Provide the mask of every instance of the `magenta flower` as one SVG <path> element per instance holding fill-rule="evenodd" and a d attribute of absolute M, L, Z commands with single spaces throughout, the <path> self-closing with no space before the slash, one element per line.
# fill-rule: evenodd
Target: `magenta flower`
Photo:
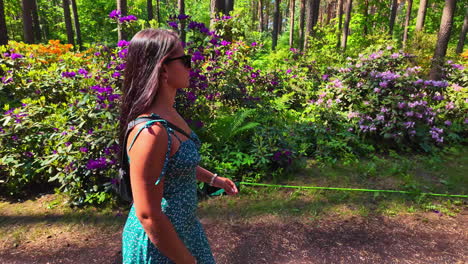
<path fill-rule="evenodd" d="M 117 45 L 120 47 L 125 47 L 129 45 L 131 43 L 125 40 L 119 40 Z"/>
<path fill-rule="evenodd" d="M 112 10 L 109 14 L 109 18 L 114 19 L 119 18 L 121 14 L 122 13 L 118 10 Z"/>
<path fill-rule="evenodd" d="M 12 53 L 10 57 L 12 60 L 16 60 L 17 59 L 22 58 L 24 57 L 20 54 L 16 53 Z"/>

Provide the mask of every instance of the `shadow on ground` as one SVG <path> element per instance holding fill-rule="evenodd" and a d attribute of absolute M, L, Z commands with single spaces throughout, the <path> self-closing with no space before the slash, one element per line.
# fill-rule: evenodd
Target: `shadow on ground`
<path fill-rule="evenodd" d="M 226 220 L 222 222 L 209 218 L 201 218 L 218 264 L 273 263 L 466 263 L 468 238 L 466 227 L 468 223 L 468 215 L 466 210 L 455 217 L 429 213 L 395 217 L 372 215 L 365 217 L 356 216 L 348 218 L 330 216 L 320 220 L 280 222 L 276 220 L 272 221 L 265 216 L 259 218 L 257 222 L 247 223 Z M 0 251 L 0 263 L 8 264 L 61 263 L 119 263 L 121 256 L 120 231 L 109 234 L 95 234 L 76 244 L 72 241 L 52 240 L 38 248 L 29 248 L 26 244 Z"/>

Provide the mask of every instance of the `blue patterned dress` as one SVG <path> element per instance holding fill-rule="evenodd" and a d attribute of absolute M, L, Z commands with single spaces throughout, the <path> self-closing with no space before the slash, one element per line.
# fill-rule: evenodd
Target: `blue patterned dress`
<path fill-rule="evenodd" d="M 163 198 L 161 202 L 162 210 L 172 223 L 178 235 L 190 252 L 196 258 L 197 263 L 206 264 L 215 263 L 210 247 L 203 228 L 196 215 L 197 201 L 196 168 L 200 160 L 199 148 L 200 146 L 200 141 L 196 134 L 192 131 L 190 135 L 192 139 L 181 141 L 171 128 L 166 127 L 168 133 L 170 133 L 168 137 L 168 150 L 162 172 L 156 183 L 164 176 L 164 183 Z M 123 231 L 122 238 L 122 252 L 124 264 L 161 263 L 174 263 L 161 253 L 149 239 L 135 213 L 135 205 L 133 204 Z M 175 154 L 169 157 L 170 147 L 172 143 L 171 134 L 177 138 L 181 143 L 179 148 Z"/>

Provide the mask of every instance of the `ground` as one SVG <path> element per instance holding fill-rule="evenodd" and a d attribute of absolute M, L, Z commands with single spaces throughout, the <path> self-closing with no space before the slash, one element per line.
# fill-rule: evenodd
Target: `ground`
<path fill-rule="evenodd" d="M 455 215 L 447 215 L 436 211 L 388 216 L 371 213 L 365 216 L 353 214 L 332 213 L 319 218 L 308 215 L 295 216 L 276 214 L 266 214 L 246 219 L 232 213 L 213 215 L 202 205 L 200 218 L 211 244 L 217 263 L 329 263 L 468 263 L 468 210 L 464 209 Z M 42 224 L 51 231 L 42 233 L 32 230 L 33 241 L 28 241 L 29 234 L 19 243 L 11 243 L 14 239 L 4 240 L 0 248 L 0 263 L 8 264 L 59 263 L 120 263 L 121 229 L 125 216 L 119 214 L 113 217 L 118 221 L 110 227 L 97 227 L 82 220 L 72 227 L 53 229 L 60 224 L 61 218 L 53 215 L 44 215 L 29 219 L 16 219 L 26 224 Z M 9 221 L 4 214 L 0 220 L 15 229 L 15 224 Z M 99 218 L 90 219 L 89 223 L 98 222 Z"/>

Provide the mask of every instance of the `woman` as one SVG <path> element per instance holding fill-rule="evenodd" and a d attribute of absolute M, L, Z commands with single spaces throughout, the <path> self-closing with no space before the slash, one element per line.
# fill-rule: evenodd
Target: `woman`
<path fill-rule="evenodd" d="M 128 50 L 124 82 L 120 129 L 120 142 L 122 142 L 127 124 L 139 117 L 155 114 L 182 129 L 190 138 L 169 128 L 164 122 L 157 122 L 150 125 L 138 124 L 129 134 L 126 147 L 130 164 L 130 177 L 133 196 L 133 204 L 123 231 L 123 263 L 215 263 L 212 253 L 203 229 L 196 215 L 197 200 L 196 179 L 224 189 L 229 195 L 237 194 L 237 188 L 231 180 L 216 175 L 199 166 L 200 156 L 198 151 L 200 143 L 197 136 L 173 107 L 177 89 L 189 87 L 190 56 L 186 56 L 177 34 L 169 30 L 145 29 L 136 34 L 131 41 Z"/>

